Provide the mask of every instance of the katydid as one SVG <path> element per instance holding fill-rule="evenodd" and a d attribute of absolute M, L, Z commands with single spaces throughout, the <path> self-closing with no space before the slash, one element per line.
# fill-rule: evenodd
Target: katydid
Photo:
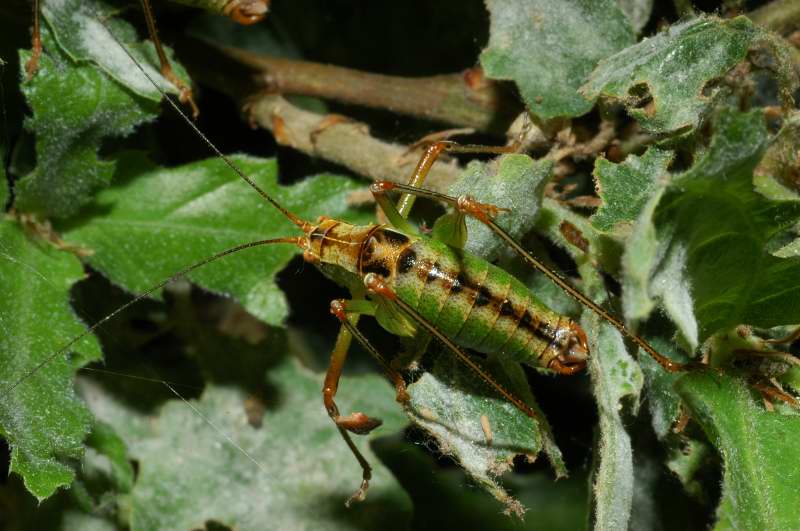
<path fill-rule="evenodd" d="M 303 220 L 282 206 L 217 149 L 171 99 L 166 99 L 186 122 L 235 173 L 296 226 L 302 234 L 245 243 L 195 263 L 149 289 L 88 328 L 3 390 L 3 395 L 26 383 L 43 367 L 65 353 L 82 338 L 136 302 L 148 296 L 175 279 L 210 262 L 249 248 L 275 243 L 296 245 L 302 249 L 304 259 L 353 291 L 355 299 L 331 301 L 331 311 L 341 322 L 342 330 L 332 354 L 323 389 L 324 406 L 362 468 L 362 485 L 348 501 L 364 499 L 371 476 L 371 468 L 350 439 L 350 433 L 365 434 L 379 426 L 381 421 L 360 412 L 341 414 L 334 400 L 350 342 L 353 336 L 379 361 L 394 384 L 399 403 L 408 402 L 403 375 L 386 360 L 357 327 L 357 315 L 371 315 L 390 333 L 408 336 L 425 333 L 437 339 L 484 382 L 529 417 L 537 418 L 533 408 L 505 388 L 465 350 L 498 354 L 518 362 L 567 375 L 583 370 L 589 355 L 586 334 L 576 322 L 547 308 L 524 284 L 500 268 L 453 245 L 454 238 L 445 238 L 449 243 L 427 237 L 406 220 L 414 197 L 421 196 L 454 206 L 462 232 L 465 216 L 471 216 L 488 226 L 526 261 L 541 271 L 573 297 L 611 323 L 670 372 L 684 368 L 660 354 L 642 338 L 627 330 L 621 321 L 573 287 L 558 274 L 531 255 L 494 222 L 502 207 L 481 203 L 468 196 L 455 197 L 426 190 L 423 183 L 431 167 L 443 152 L 499 154 L 514 151 L 514 147 L 493 147 L 457 144 L 447 140 L 429 144 L 407 185 L 380 181 L 369 187 L 390 224 L 357 226 L 333 219 Z M 179 84 L 183 100 L 192 103 L 190 91 Z M 403 193 L 397 207 L 389 198 L 388 193 Z M 159 91 L 163 90 L 136 64 Z"/>

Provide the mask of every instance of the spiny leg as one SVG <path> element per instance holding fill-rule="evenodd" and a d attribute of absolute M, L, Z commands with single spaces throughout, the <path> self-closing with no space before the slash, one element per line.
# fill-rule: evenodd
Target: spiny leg
<path fill-rule="evenodd" d="M 361 314 L 374 314 L 374 306 L 368 307 L 371 303 L 362 299 L 348 301 L 336 300 L 331 302 L 331 312 L 340 320 L 341 324 L 331 358 L 323 387 L 323 401 L 328 412 L 344 440 L 362 468 L 362 485 L 346 502 L 347 507 L 354 501 L 362 501 L 365 497 L 371 475 L 371 467 L 352 441 L 348 430 L 358 433 L 367 433 L 380 425 L 380 421 L 369 417 L 362 413 L 355 413 L 342 417 L 334 400 L 342 371 L 353 336 L 377 359 L 395 385 L 398 402 L 404 403 L 409 400 L 404 381 L 401 375 L 394 369 L 357 328 L 358 321 Z M 400 199 L 397 206 L 389 203 L 392 214 L 390 221 L 396 228 L 414 234 L 418 230 L 406 221 L 414 202 L 414 195 L 404 194 Z M 427 150 L 408 182 L 416 186 L 422 185 L 437 154 L 433 158 L 429 164 L 426 160 L 434 150 L 432 145 Z M 386 207 L 380 205 L 385 212 Z M 306 259 L 313 260 L 312 256 Z"/>
<path fill-rule="evenodd" d="M 397 401 L 408 401 L 408 396 L 405 390 L 405 383 L 401 375 L 392 369 L 383 357 L 356 327 L 357 319 L 360 314 L 374 313 L 374 304 L 362 299 L 351 301 L 337 300 L 331 301 L 331 311 L 342 323 L 330 360 L 323 387 L 323 401 L 329 415 L 336 425 L 340 434 L 362 469 L 362 481 L 358 490 L 346 500 L 345 505 L 349 507 L 355 501 L 364 501 L 372 472 L 371 466 L 352 440 L 349 432 L 365 434 L 380 426 L 382 422 L 359 412 L 342 416 L 335 402 L 335 397 L 343 367 L 346 360 L 350 345 L 353 336 L 377 359 L 397 387 Z"/>
<path fill-rule="evenodd" d="M 154 44 L 160 62 L 161 74 L 179 90 L 179 99 L 182 103 L 187 104 L 191 107 L 192 115 L 195 120 L 199 114 L 199 109 L 194 101 L 192 91 L 174 72 L 164 50 L 158 34 L 155 22 L 155 18 L 150 5 L 150 0 L 140 0 L 141 5 L 143 10 L 150 37 Z"/>
<path fill-rule="evenodd" d="M 440 201 L 453 206 L 460 212 L 470 216 L 485 224 L 529 264 L 544 274 L 552 281 L 571 296 L 610 323 L 647 353 L 667 371 L 672 372 L 686 370 L 688 366 L 674 361 L 662 355 L 644 339 L 628 330 L 622 321 L 571 285 L 568 281 L 544 263 L 531 255 L 506 232 L 496 224 L 493 220 L 503 209 L 494 205 L 481 203 L 467 195 L 456 197 L 409 185 L 405 185 L 384 181 L 377 181 L 369 188 L 391 222 L 397 213 L 386 194 L 392 191 L 399 191 L 406 195 L 412 195 Z M 430 146 L 418 165 L 418 170 L 427 173 L 435 160 L 444 151 L 464 153 L 506 153 L 514 149 L 507 147 L 499 147 L 459 145 L 449 141 L 441 141 Z"/>
<path fill-rule="evenodd" d="M 370 354 L 381 366 L 389 379 L 393 382 L 396 390 L 396 400 L 403 405 L 410 400 L 406 389 L 405 381 L 400 373 L 396 371 L 386 359 L 356 326 L 350 321 L 349 316 L 369 314 L 374 316 L 375 310 L 375 303 L 361 299 L 351 300 L 338 299 L 331 302 L 331 313 L 339 319 L 343 327 L 347 329 L 350 333 Z M 337 390 L 334 386 L 333 393 Z"/>

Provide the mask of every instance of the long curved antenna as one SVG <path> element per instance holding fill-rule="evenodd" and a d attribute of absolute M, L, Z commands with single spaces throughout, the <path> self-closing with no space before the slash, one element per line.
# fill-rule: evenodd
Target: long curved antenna
<path fill-rule="evenodd" d="M 73 338 L 59 349 L 52 353 L 8 387 L 0 392 L 0 396 L 6 395 L 10 393 L 21 384 L 33 376 L 82 339 L 96 330 L 102 325 L 123 311 L 165 286 L 169 283 L 182 277 L 190 272 L 207 264 L 229 255 L 249 248 L 276 243 L 289 243 L 300 245 L 301 237 L 285 237 L 255 241 L 242 244 L 215 254 L 185 268 L 159 283 L 149 288 L 130 301 L 119 307 L 95 323 Z"/>
<path fill-rule="evenodd" d="M 128 57 L 138 70 L 142 73 L 182 119 L 203 141 L 214 154 L 223 160 L 228 167 L 232 170 L 264 199 L 284 215 L 289 220 L 305 232 L 311 229 L 312 225 L 288 210 L 261 188 L 241 169 L 227 156 L 220 151 L 216 146 L 183 111 L 156 82 L 151 76 L 139 63 L 105 23 L 100 15 L 95 13 L 96 17 L 112 38 Z"/>

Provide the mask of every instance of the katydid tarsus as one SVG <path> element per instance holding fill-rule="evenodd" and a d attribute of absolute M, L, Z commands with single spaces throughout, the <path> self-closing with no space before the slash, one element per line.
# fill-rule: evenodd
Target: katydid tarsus
<path fill-rule="evenodd" d="M 287 210 L 252 180 L 213 145 L 171 99 L 166 99 L 196 133 L 235 173 L 296 226 L 303 235 L 251 241 L 219 253 L 186 268 L 149 289 L 105 317 L 20 376 L 3 391 L 3 395 L 33 380 L 40 369 L 71 350 L 75 343 L 136 302 L 152 294 L 170 282 L 206 264 L 245 249 L 275 243 L 297 245 L 303 250 L 304 259 L 345 284 L 355 294 L 353 300 L 334 300 L 330 310 L 342 323 L 323 387 L 323 399 L 328 412 L 362 469 L 362 484 L 349 501 L 364 499 L 371 476 L 370 466 L 350 439 L 350 433 L 367 433 L 380 425 L 380 421 L 360 412 L 341 414 L 334 400 L 352 336 L 378 360 L 396 387 L 397 400 L 403 404 L 408 400 L 403 377 L 356 326 L 360 315 L 373 315 L 384 328 L 397 335 L 431 334 L 452 354 L 456 356 L 484 382 L 529 417 L 537 417 L 532 408 L 496 381 L 466 349 L 487 353 L 498 353 L 518 362 L 564 374 L 574 374 L 584 367 L 589 354 L 586 335 L 577 323 L 548 309 L 519 281 L 501 269 L 454 246 L 425 237 L 407 218 L 415 197 L 422 196 L 454 207 L 462 231 L 465 216 L 470 216 L 487 225 L 521 257 L 580 302 L 609 322 L 669 371 L 678 371 L 684 367 L 661 355 L 643 339 L 629 331 L 620 320 L 579 291 L 517 243 L 494 220 L 502 210 L 502 205 L 483 204 L 467 196 L 455 197 L 423 189 L 425 178 L 438 157 L 444 152 L 498 154 L 513 151 L 514 147 L 493 147 L 457 144 L 449 141 L 436 141 L 427 147 L 408 183 L 375 182 L 370 189 L 390 224 L 358 226 L 332 219 L 304 220 Z M 178 80 L 181 98 L 195 109 L 190 90 Z M 149 8 L 144 7 L 149 29 L 155 37 L 155 28 Z M 390 193 L 401 193 L 397 206 L 388 198 Z M 137 67 L 158 89 L 162 90 L 137 63 Z M 35 64 L 29 63 L 29 75 L 35 75 Z"/>

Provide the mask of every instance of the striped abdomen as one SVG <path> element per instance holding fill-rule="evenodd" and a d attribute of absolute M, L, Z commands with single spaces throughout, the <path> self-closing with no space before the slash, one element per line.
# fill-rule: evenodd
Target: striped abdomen
<path fill-rule="evenodd" d="M 503 270 L 479 258 L 454 249 L 440 242 L 423 238 L 414 240 L 393 230 L 381 227 L 372 231 L 362 250 L 357 271 L 362 275 L 371 272 L 382 276 L 404 301 L 410 305 L 444 334 L 463 347 L 485 353 L 498 353 L 508 358 L 534 366 L 548 367 L 566 373 L 575 372 L 583 367 L 588 353 L 585 334 L 570 318 L 557 314 L 546 307 L 517 279 Z"/>

